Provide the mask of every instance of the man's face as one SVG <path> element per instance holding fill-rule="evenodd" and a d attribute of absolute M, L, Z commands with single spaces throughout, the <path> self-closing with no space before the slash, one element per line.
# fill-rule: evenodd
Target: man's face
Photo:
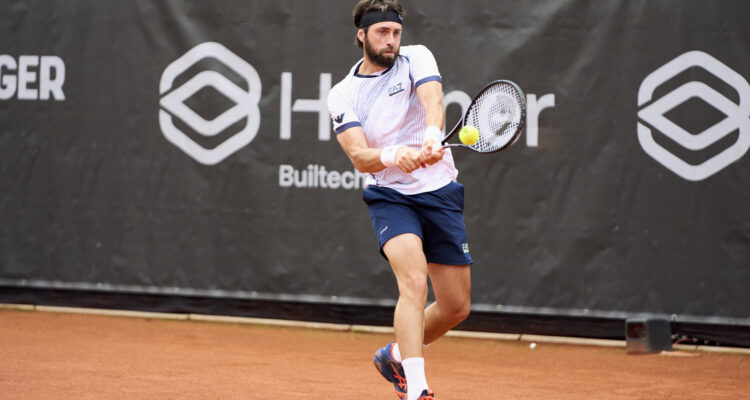
<path fill-rule="evenodd" d="M 382 22 L 371 25 L 366 33 L 362 29 L 364 38 L 363 42 L 366 55 L 369 60 L 380 67 L 387 68 L 392 67 L 399 54 L 402 25 L 394 22 Z"/>

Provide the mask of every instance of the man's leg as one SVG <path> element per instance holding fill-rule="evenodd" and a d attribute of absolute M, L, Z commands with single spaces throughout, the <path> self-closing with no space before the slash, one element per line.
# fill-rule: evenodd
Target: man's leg
<path fill-rule="evenodd" d="M 426 296 L 427 298 L 427 263 L 422 250 L 422 242 L 418 235 L 412 234 L 403 234 L 394 237 L 384 244 L 383 251 L 387 256 L 395 275 L 399 291 L 399 298 L 394 313 L 394 330 L 402 359 L 422 357 Z"/>
<path fill-rule="evenodd" d="M 458 266 L 429 263 L 428 268 L 429 274 L 436 300 L 424 310 L 425 317 L 424 324 L 425 328 L 423 340 L 424 344 L 432 343 L 465 319 L 470 314 L 470 296 L 471 290 L 470 265 Z"/>
<path fill-rule="evenodd" d="M 393 237 L 383 245 L 383 250 L 388 258 L 396 277 L 399 290 L 399 298 L 394 313 L 394 329 L 402 360 L 401 364 L 407 381 L 407 394 L 406 399 L 413 400 L 419 398 L 422 392 L 428 390 L 424 369 L 423 346 L 425 307 L 428 289 L 427 282 L 427 263 L 422 248 L 422 241 L 420 237 L 414 234 L 408 233 Z"/>

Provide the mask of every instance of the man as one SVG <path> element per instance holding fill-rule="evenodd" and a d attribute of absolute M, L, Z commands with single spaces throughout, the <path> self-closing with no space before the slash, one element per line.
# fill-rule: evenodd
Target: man
<path fill-rule="evenodd" d="M 353 11 L 354 23 L 357 28 L 357 45 L 363 49 L 363 59 L 356 63 L 347 76 L 330 91 L 328 103 L 338 141 L 356 169 L 369 175 L 363 198 L 368 207 L 381 252 L 390 263 L 398 283 L 399 297 L 394 314 L 395 343 L 390 343 L 375 353 L 374 362 L 385 378 L 393 383 L 400 398 L 404 400 L 434 400 L 434 393 L 428 389 L 424 371 L 423 347 L 439 338 L 467 317 L 470 309 L 470 258 L 463 219 L 463 187 L 455 181 L 457 173 L 450 150 L 441 148 L 444 114 L 441 78 L 433 54 L 423 45 L 400 47 L 404 11 L 397 0 L 360 0 Z M 437 300 L 425 309 L 428 274 Z"/>

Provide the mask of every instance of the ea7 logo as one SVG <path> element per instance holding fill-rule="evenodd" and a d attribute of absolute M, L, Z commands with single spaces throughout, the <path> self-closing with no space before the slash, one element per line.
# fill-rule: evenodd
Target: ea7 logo
<path fill-rule="evenodd" d="M 664 166 L 688 181 L 698 181 L 708 178 L 743 157 L 750 147 L 750 85 L 742 76 L 724 64 L 708 54 L 700 51 L 690 51 L 679 56 L 645 77 L 639 89 L 638 98 L 639 111 L 638 116 L 676 143 L 689 150 L 698 151 L 706 148 L 733 132 L 739 129 L 739 136 L 736 142 L 713 157 L 697 165 L 689 164 L 657 143 L 648 127 L 639 122 L 637 126 L 639 141 L 645 152 Z M 666 113 L 694 97 L 700 98 L 726 115 L 723 120 L 695 135 L 690 133 L 665 117 Z M 643 106 L 651 101 L 655 90 L 664 83 L 692 67 L 700 67 L 722 80 L 735 89 L 739 95 L 739 105 L 704 83 L 696 81 L 688 82 L 644 107 Z"/>
<path fill-rule="evenodd" d="M 339 124 L 343 121 L 345 113 L 343 113 L 336 117 L 335 118 L 335 122 Z"/>
<path fill-rule="evenodd" d="M 161 103 L 162 109 L 159 114 L 159 121 L 162 132 L 169 141 L 202 164 L 211 165 L 217 164 L 230 155 L 249 144 L 256 136 L 260 125 L 260 111 L 258 105 L 261 95 L 261 83 L 258 73 L 251 65 L 219 43 L 207 42 L 198 45 L 167 66 L 162 75 L 160 85 Z M 206 86 L 210 86 L 234 102 L 234 106 L 209 122 L 186 105 L 185 101 Z M 244 90 L 216 71 L 202 71 L 176 89 L 171 90 L 175 79 L 191 67 L 205 58 L 213 58 L 221 62 L 244 79 L 247 83 L 248 89 Z M 175 126 L 172 115 L 179 118 L 189 127 L 199 134 L 205 136 L 214 136 L 246 117 L 247 123 L 243 129 L 212 149 L 204 148 Z"/>
<path fill-rule="evenodd" d="M 404 89 L 402 86 L 402 83 L 399 83 L 393 86 L 388 89 L 389 96 L 392 96 L 401 92 L 405 90 Z"/>

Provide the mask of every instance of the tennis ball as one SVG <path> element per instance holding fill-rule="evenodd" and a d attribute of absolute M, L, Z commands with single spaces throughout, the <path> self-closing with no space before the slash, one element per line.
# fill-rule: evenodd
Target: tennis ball
<path fill-rule="evenodd" d="M 471 125 L 463 126 L 459 132 L 459 138 L 462 143 L 466 145 L 472 145 L 478 141 L 479 137 L 479 131 L 475 126 Z"/>

